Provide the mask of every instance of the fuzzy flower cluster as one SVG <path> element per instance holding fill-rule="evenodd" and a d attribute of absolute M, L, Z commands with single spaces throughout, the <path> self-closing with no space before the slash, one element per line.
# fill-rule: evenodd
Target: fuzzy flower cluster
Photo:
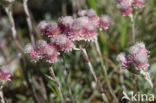
<path fill-rule="evenodd" d="M 58 54 L 57 48 L 56 45 L 51 44 L 53 43 L 47 44 L 48 43 L 44 40 L 38 40 L 35 47 L 34 48 L 31 44 L 27 44 L 24 51 L 26 52 L 24 53 L 28 53 L 30 57 L 33 61 L 36 61 L 40 59 L 44 59 L 48 62 L 52 63 L 56 62 Z"/>
<path fill-rule="evenodd" d="M 78 13 L 79 18 L 74 18 L 71 16 L 60 17 L 58 20 L 58 23 L 57 23 L 53 21 L 50 22 L 42 21 L 39 23 L 38 27 L 42 35 L 50 38 L 50 42 L 48 44 L 46 41 L 42 40 L 37 41 L 36 46 L 34 47 L 30 44 L 26 45 L 25 49 L 25 53 L 28 53 L 32 59 L 37 60 L 44 58 L 47 61 L 51 63 L 52 63 L 56 62 L 57 58 L 58 54 L 59 56 L 60 51 L 67 52 L 71 51 L 73 50 L 75 46 L 75 42 L 80 41 L 95 42 L 93 41 L 97 40 L 97 35 L 96 31 L 97 29 L 104 30 L 108 29 L 110 24 L 110 17 L 106 15 L 102 15 L 101 17 L 97 16 L 96 12 L 92 9 L 88 9 L 90 10 L 83 10 L 79 12 Z"/>
<path fill-rule="evenodd" d="M 131 13 L 133 9 L 133 7 L 136 8 L 143 8 L 145 5 L 145 0 L 117 0 L 117 6 L 120 10 L 123 16 L 129 16 Z"/>
<path fill-rule="evenodd" d="M 1 84 L 5 84 L 7 81 L 11 81 L 10 77 L 11 77 L 10 71 L 9 70 L 7 66 L 2 66 L 0 69 L 0 82 Z"/>
<path fill-rule="evenodd" d="M 129 54 L 127 55 L 124 53 L 120 53 L 117 57 L 117 61 L 121 63 L 120 64 L 122 68 L 126 68 L 132 66 L 136 67 L 136 69 L 140 69 L 145 70 L 149 67 L 148 60 L 148 54 L 149 52 L 146 48 L 144 44 L 145 43 L 139 42 L 141 43 L 136 43 L 135 45 L 131 46 L 129 50 Z"/>

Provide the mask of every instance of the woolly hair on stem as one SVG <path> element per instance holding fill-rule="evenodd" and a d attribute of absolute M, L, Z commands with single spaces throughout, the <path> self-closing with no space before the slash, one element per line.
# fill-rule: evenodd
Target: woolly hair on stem
<path fill-rule="evenodd" d="M 118 103 L 118 100 L 116 96 L 113 91 L 108 79 L 106 67 L 104 64 L 103 57 L 102 59 L 102 54 L 100 49 L 98 41 L 95 41 L 96 49 L 98 53 L 99 59 L 100 57 L 100 62 L 105 75 L 107 85 L 110 92 L 114 99 L 115 99 L 116 103 Z"/>
<path fill-rule="evenodd" d="M 30 11 L 29 13 L 27 2 L 28 4 L 28 0 L 23 0 L 23 5 L 25 13 L 28 26 L 29 30 L 29 33 L 31 40 L 32 45 L 34 46 L 35 44 L 33 32 L 33 26 L 32 25 Z"/>
<path fill-rule="evenodd" d="M 101 94 L 102 98 L 104 102 L 108 103 L 108 100 L 102 87 L 101 83 L 96 74 L 96 72 L 95 72 L 93 67 L 88 57 L 88 55 L 86 51 L 86 49 L 80 49 L 82 55 L 85 60 L 85 61 L 88 65 L 89 69 L 93 76 L 98 86 L 98 88 Z"/>

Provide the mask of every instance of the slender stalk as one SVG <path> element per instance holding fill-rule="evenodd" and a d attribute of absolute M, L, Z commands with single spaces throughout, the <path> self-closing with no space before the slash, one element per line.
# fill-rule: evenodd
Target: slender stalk
<path fill-rule="evenodd" d="M 28 0 L 23 0 L 23 5 L 26 16 L 26 18 L 29 30 L 29 34 L 31 39 L 31 42 L 33 46 L 35 45 L 33 32 L 33 28 L 31 20 L 30 16 L 31 17 L 29 12 L 27 4 Z"/>
<path fill-rule="evenodd" d="M 89 66 L 89 70 L 90 70 L 96 82 L 97 82 L 98 88 L 100 92 L 104 102 L 107 103 L 108 103 L 108 100 L 105 94 L 100 81 L 97 76 L 95 71 L 94 70 L 94 69 L 88 57 L 88 55 L 85 49 L 80 49 L 81 53 L 82 53 L 83 57 L 88 65 Z"/>
<path fill-rule="evenodd" d="M 0 87 L 0 103 L 5 103 L 4 97 L 3 94 L 3 87 Z"/>
<path fill-rule="evenodd" d="M 74 98 L 70 87 L 69 84 L 68 79 L 67 81 L 68 76 L 67 69 L 65 65 L 65 61 L 63 55 L 61 54 L 63 65 L 63 72 L 65 79 L 65 84 L 68 90 L 69 95 L 72 101 L 72 103 L 75 103 L 75 99 Z"/>
<path fill-rule="evenodd" d="M 136 32 L 135 27 L 135 23 L 133 14 L 131 14 L 130 17 L 132 25 L 132 39 L 133 41 L 131 42 L 135 43 L 136 39 L 136 35 L 135 30 Z M 135 74 L 132 74 L 133 78 L 132 76 L 132 82 L 134 86 L 134 92 L 137 92 L 136 85 L 136 78 Z"/>
<path fill-rule="evenodd" d="M 51 65 L 49 68 L 50 76 L 51 74 L 51 79 L 56 83 L 58 91 L 60 95 L 61 99 L 61 103 L 66 103 L 66 101 L 61 90 L 61 87 L 59 81 L 57 81 L 55 74 Z"/>
<path fill-rule="evenodd" d="M 45 84 L 42 77 L 39 78 L 40 84 L 42 86 L 38 86 L 40 87 L 40 90 L 43 96 L 44 102 L 47 102 L 47 91 L 45 85 Z"/>
<path fill-rule="evenodd" d="M 6 7 L 4 7 L 4 8 L 8 16 L 8 17 L 10 24 L 11 29 L 13 38 L 15 43 L 17 54 L 18 52 L 18 57 L 21 58 L 22 54 L 22 49 L 17 39 L 17 34 L 15 26 L 15 22 L 13 17 L 11 9 L 11 5 L 10 5 Z M 24 66 L 25 65 L 25 59 L 23 55 L 22 59 L 24 63 L 22 66 L 23 66 L 22 68 L 25 78 L 26 81 L 28 85 L 31 92 L 31 94 L 33 98 L 35 103 L 39 103 L 37 96 L 34 92 L 30 82 L 28 76 L 27 72 Z"/>
<path fill-rule="evenodd" d="M 134 44 L 136 39 L 135 27 L 135 23 L 133 14 L 131 14 L 130 17 L 132 25 L 132 40 Z"/>
<path fill-rule="evenodd" d="M 16 46 L 16 50 L 18 54 L 19 58 L 21 56 L 20 47 L 16 37 L 17 37 L 17 32 L 16 31 L 15 24 L 12 13 L 11 9 L 11 5 L 7 7 L 4 7 L 5 10 L 8 16 L 8 17 L 10 24 L 11 29 L 13 38 Z"/>
<path fill-rule="evenodd" d="M 101 65 L 105 75 L 107 85 L 110 92 L 114 99 L 115 99 L 116 103 L 118 103 L 118 100 L 115 94 L 114 93 L 112 88 L 109 82 L 106 68 L 104 64 L 103 58 L 99 45 L 98 41 L 95 42 L 95 43 L 98 54 L 98 55 L 100 59 Z"/>

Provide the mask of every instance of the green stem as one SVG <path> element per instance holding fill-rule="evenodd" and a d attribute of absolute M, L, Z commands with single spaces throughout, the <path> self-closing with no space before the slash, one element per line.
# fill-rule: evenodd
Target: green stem
<path fill-rule="evenodd" d="M 131 23 L 132 27 L 132 39 L 133 41 L 131 42 L 135 43 L 136 39 L 136 35 L 135 30 L 136 32 L 135 27 L 135 23 L 133 14 L 130 15 L 131 22 L 132 24 Z M 137 92 L 136 83 L 136 78 L 135 74 L 132 74 L 133 78 L 132 76 L 132 81 L 134 88 L 134 92 Z"/>
<path fill-rule="evenodd" d="M 89 69 L 91 72 L 98 86 L 98 88 L 101 94 L 102 98 L 104 102 L 104 103 L 108 103 L 108 100 L 105 94 L 100 81 L 97 76 L 95 71 L 94 70 L 94 69 L 88 57 L 88 55 L 86 51 L 86 49 L 80 49 L 81 53 L 83 56 L 83 57 L 88 65 Z"/>
<path fill-rule="evenodd" d="M 106 68 L 104 64 L 103 58 L 102 55 L 98 41 L 95 41 L 96 48 L 98 53 L 99 59 L 100 57 L 100 62 L 105 75 L 107 85 L 110 92 L 114 99 L 115 99 L 116 103 L 118 103 L 118 100 L 115 94 L 114 93 L 112 88 L 109 82 Z"/>
<path fill-rule="evenodd" d="M 132 25 L 132 38 L 134 44 L 136 39 L 135 27 L 135 23 L 133 14 L 131 14 L 130 17 Z"/>
<path fill-rule="evenodd" d="M 20 43 L 18 41 L 17 36 L 17 32 L 15 27 L 15 23 L 11 9 L 11 6 L 13 5 L 8 5 L 10 6 L 4 7 L 4 8 L 8 16 L 8 17 L 10 24 L 11 29 L 13 38 L 15 43 L 17 54 L 18 52 L 18 57 L 21 58 L 21 59 L 24 63 L 22 66 L 24 66 L 25 65 L 25 58 L 23 54 L 22 56 L 23 52 L 23 48 L 22 50 Z M 35 93 L 34 91 L 33 93 L 33 89 L 28 77 L 27 70 L 26 72 L 26 67 L 22 67 L 23 72 L 27 83 L 31 92 L 35 103 L 39 103 L 37 96 Z"/>

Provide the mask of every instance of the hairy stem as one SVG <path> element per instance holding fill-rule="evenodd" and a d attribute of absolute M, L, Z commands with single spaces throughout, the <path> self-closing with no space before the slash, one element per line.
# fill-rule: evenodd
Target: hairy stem
<path fill-rule="evenodd" d="M 5 10 L 8 16 L 8 17 L 10 24 L 11 29 L 13 38 L 16 46 L 16 51 L 17 51 L 19 58 L 21 55 L 21 53 L 19 44 L 17 40 L 17 32 L 16 31 L 14 19 L 12 13 L 11 9 L 11 5 L 7 7 L 4 7 Z"/>
<path fill-rule="evenodd" d="M 132 39 L 133 41 L 131 42 L 135 43 L 136 39 L 136 34 L 135 30 L 136 32 L 135 27 L 135 23 L 133 14 L 131 14 L 130 17 L 132 25 Z M 137 92 L 136 85 L 136 78 L 135 74 L 131 75 L 134 76 L 132 78 L 132 82 L 134 87 L 134 91 Z"/>
<path fill-rule="evenodd" d="M 132 40 L 134 44 L 136 39 L 135 27 L 135 23 L 133 14 L 131 14 L 130 17 L 132 25 Z"/>
<path fill-rule="evenodd" d="M 13 17 L 11 9 L 11 5 L 7 7 L 4 7 L 5 10 L 8 16 L 8 17 L 10 24 L 11 29 L 13 38 L 16 46 L 16 50 L 18 54 L 19 58 L 21 58 L 21 54 L 22 56 L 23 66 L 22 64 L 23 67 L 22 68 L 25 78 L 26 81 L 28 85 L 31 92 L 33 98 L 35 102 L 35 103 L 39 103 L 36 95 L 33 91 L 33 89 L 29 80 L 27 72 L 25 68 L 26 68 L 25 65 L 25 60 L 24 55 L 22 55 L 22 49 L 17 39 L 17 34 L 15 26 L 15 22 Z"/>
<path fill-rule="evenodd" d="M 106 67 L 104 64 L 103 58 L 99 45 L 98 41 L 95 42 L 97 52 L 100 59 L 100 62 L 105 75 L 107 85 L 110 92 L 114 99 L 115 99 L 116 103 L 118 103 L 118 100 L 115 94 L 114 93 L 109 81 L 108 78 Z"/>
<path fill-rule="evenodd" d="M 94 70 L 94 69 L 88 57 L 88 55 L 85 49 L 80 49 L 81 53 L 82 53 L 83 57 L 88 65 L 89 66 L 89 70 L 90 70 L 96 82 L 97 82 L 98 88 L 100 92 L 104 102 L 107 103 L 108 103 L 108 100 L 105 94 L 100 81 L 97 76 L 95 71 Z"/>
<path fill-rule="evenodd" d="M 52 66 L 51 67 L 50 65 L 49 70 L 51 77 L 51 79 L 56 83 L 59 94 L 61 98 L 61 103 L 66 103 L 66 101 L 61 90 L 61 87 L 59 81 L 57 80 L 54 72 Z"/>
<path fill-rule="evenodd" d="M 23 5 L 25 13 L 28 26 L 29 30 L 29 34 L 31 39 L 31 42 L 33 46 L 35 45 L 33 32 L 33 28 L 31 20 L 31 18 L 28 8 L 27 4 L 28 0 L 23 0 Z"/>

